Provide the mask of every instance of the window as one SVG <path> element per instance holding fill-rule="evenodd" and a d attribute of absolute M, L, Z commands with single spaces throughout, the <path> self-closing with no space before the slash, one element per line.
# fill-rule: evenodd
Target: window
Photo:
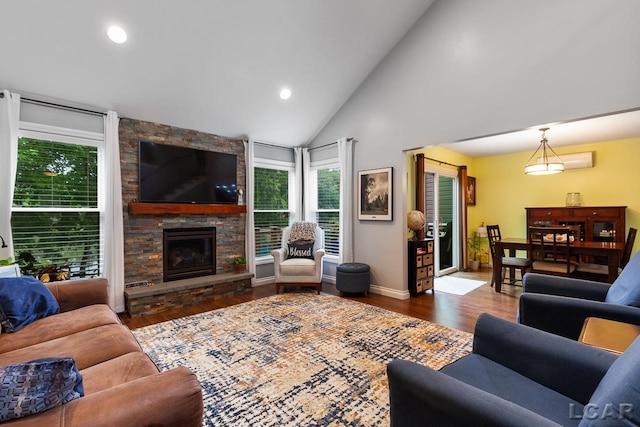
<path fill-rule="evenodd" d="M 340 192 L 340 171 L 339 167 L 335 161 L 324 162 L 311 165 L 310 184 L 311 191 L 317 193 L 311 195 L 311 204 L 317 222 L 324 231 L 325 235 L 325 253 L 330 256 L 339 256 L 339 238 Z"/>
<path fill-rule="evenodd" d="M 260 161 L 256 159 L 254 170 L 254 217 L 256 258 L 269 256 L 272 249 L 280 248 L 281 244 L 282 228 L 288 226 L 293 213 L 290 201 L 293 201 L 293 187 L 294 170 L 293 165 L 285 162 L 267 161 Z"/>
<path fill-rule="evenodd" d="M 104 135 L 87 132 L 77 132 L 73 130 L 21 123 L 18 151 L 17 170 L 11 221 L 16 257 L 25 252 L 30 253 L 36 260 L 34 268 L 54 264 L 59 267 L 68 266 L 71 278 L 100 276 L 102 268 L 102 240 L 101 235 L 102 205 L 99 201 L 99 166 Z"/>

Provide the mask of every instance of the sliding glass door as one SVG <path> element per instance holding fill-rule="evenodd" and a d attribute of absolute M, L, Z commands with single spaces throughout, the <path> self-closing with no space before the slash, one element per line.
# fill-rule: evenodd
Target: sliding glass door
<path fill-rule="evenodd" d="M 459 250 L 459 233 L 458 226 L 459 222 L 458 201 L 458 184 L 457 171 L 439 167 L 425 166 L 425 214 L 427 222 L 426 237 L 434 239 L 434 251 L 435 255 L 434 264 L 436 268 L 436 276 L 441 276 L 458 270 Z"/>

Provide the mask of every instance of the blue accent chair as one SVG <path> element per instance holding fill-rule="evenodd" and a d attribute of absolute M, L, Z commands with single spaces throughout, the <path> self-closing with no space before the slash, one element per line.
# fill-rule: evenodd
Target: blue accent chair
<path fill-rule="evenodd" d="M 518 322 L 522 324 L 576 340 L 579 336 L 586 317 L 596 317 L 640 325 L 640 251 L 627 264 L 612 285 L 594 281 L 532 273 L 526 274 L 523 280 L 523 291 L 519 301 Z"/>
<path fill-rule="evenodd" d="M 472 353 L 436 371 L 416 363 L 396 359 L 387 365 L 389 383 L 391 427 L 436 426 L 454 427 L 459 426 L 589 426 L 640 425 L 640 353 L 640 337 L 620 356 L 556 335 L 494 317 L 483 313 L 476 322 Z"/>

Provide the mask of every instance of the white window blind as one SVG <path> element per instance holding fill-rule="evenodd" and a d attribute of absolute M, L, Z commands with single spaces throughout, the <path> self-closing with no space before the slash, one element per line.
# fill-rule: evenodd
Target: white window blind
<path fill-rule="evenodd" d="M 254 169 L 254 213 L 256 257 L 270 256 L 270 250 L 279 248 L 281 243 L 282 229 L 288 225 L 292 214 L 289 201 L 292 191 L 292 168 L 277 168 L 264 165 Z"/>
<path fill-rule="evenodd" d="M 103 248 L 101 232 L 101 213 L 99 199 L 99 165 L 100 161 L 99 134 L 85 140 L 82 132 L 69 131 L 69 135 L 65 136 L 65 129 L 56 129 L 55 138 L 48 138 L 51 134 L 30 130 L 21 132 L 23 136 L 19 138 L 17 172 L 11 220 L 16 256 L 27 252 L 35 258 L 34 268 L 54 264 L 59 267 L 68 266 L 71 278 L 97 276 L 101 274 Z"/>
<path fill-rule="evenodd" d="M 325 236 L 325 251 L 327 255 L 339 256 L 339 234 L 340 226 L 339 222 L 340 206 L 340 172 L 339 168 L 332 166 L 320 166 L 312 169 L 312 183 L 315 179 L 315 184 L 312 188 L 316 190 L 316 206 L 315 210 L 317 223 L 324 230 Z"/>
<path fill-rule="evenodd" d="M 53 208 L 98 208 L 97 148 L 93 147 L 27 138 L 20 138 L 18 144 L 19 153 L 13 206 L 24 207 Z"/>

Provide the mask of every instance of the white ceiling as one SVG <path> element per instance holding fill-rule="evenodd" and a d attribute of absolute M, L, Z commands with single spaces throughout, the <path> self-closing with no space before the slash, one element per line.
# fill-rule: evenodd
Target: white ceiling
<path fill-rule="evenodd" d="M 230 137 L 251 137 L 260 141 L 295 146 L 309 142 L 434 1 L 430 0 L 191 0 L 187 1 L 129 0 L 94 1 L 80 0 L 0 0 L 3 20 L 0 30 L 0 89 L 117 111 L 120 116 L 149 121 Z M 122 26 L 128 33 L 128 42 L 118 46 L 107 39 L 106 30 L 112 23 Z M 287 102 L 279 98 L 280 88 L 287 86 L 294 93 Z"/>
<path fill-rule="evenodd" d="M 539 128 L 548 127 L 546 134 L 549 144 L 552 148 L 600 142 L 605 142 L 640 137 L 640 109 L 636 110 L 574 120 L 561 123 L 550 123 L 542 124 L 518 131 L 501 133 L 502 134 L 472 139 L 446 145 L 451 150 L 474 157 L 480 157 L 528 151 L 533 151 L 538 147 L 542 134 Z"/>
<path fill-rule="evenodd" d="M 106 2 L 79 0 L 0 0 L 3 20 L 0 30 L 0 88 L 44 99 L 117 111 L 120 116 L 160 123 L 229 137 L 250 138 L 291 147 L 306 144 L 318 133 L 378 64 L 431 5 L 434 0 L 202 0 L 113 0 Z M 547 136 L 552 147 L 620 139 L 640 136 L 640 111 L 560 124 L 533 124 L 530 129 L 451 144 L 449 148 L 474 157 L 533 150 L 540 138 L 539 126 L 549 125 Z M 106 30 L 112 23 L 124 26 L 130 39 L 123 46 L 108 41 Z M 281 88 L 287 86 L 294 92 L 287 102 L 278 97 Z"/>

